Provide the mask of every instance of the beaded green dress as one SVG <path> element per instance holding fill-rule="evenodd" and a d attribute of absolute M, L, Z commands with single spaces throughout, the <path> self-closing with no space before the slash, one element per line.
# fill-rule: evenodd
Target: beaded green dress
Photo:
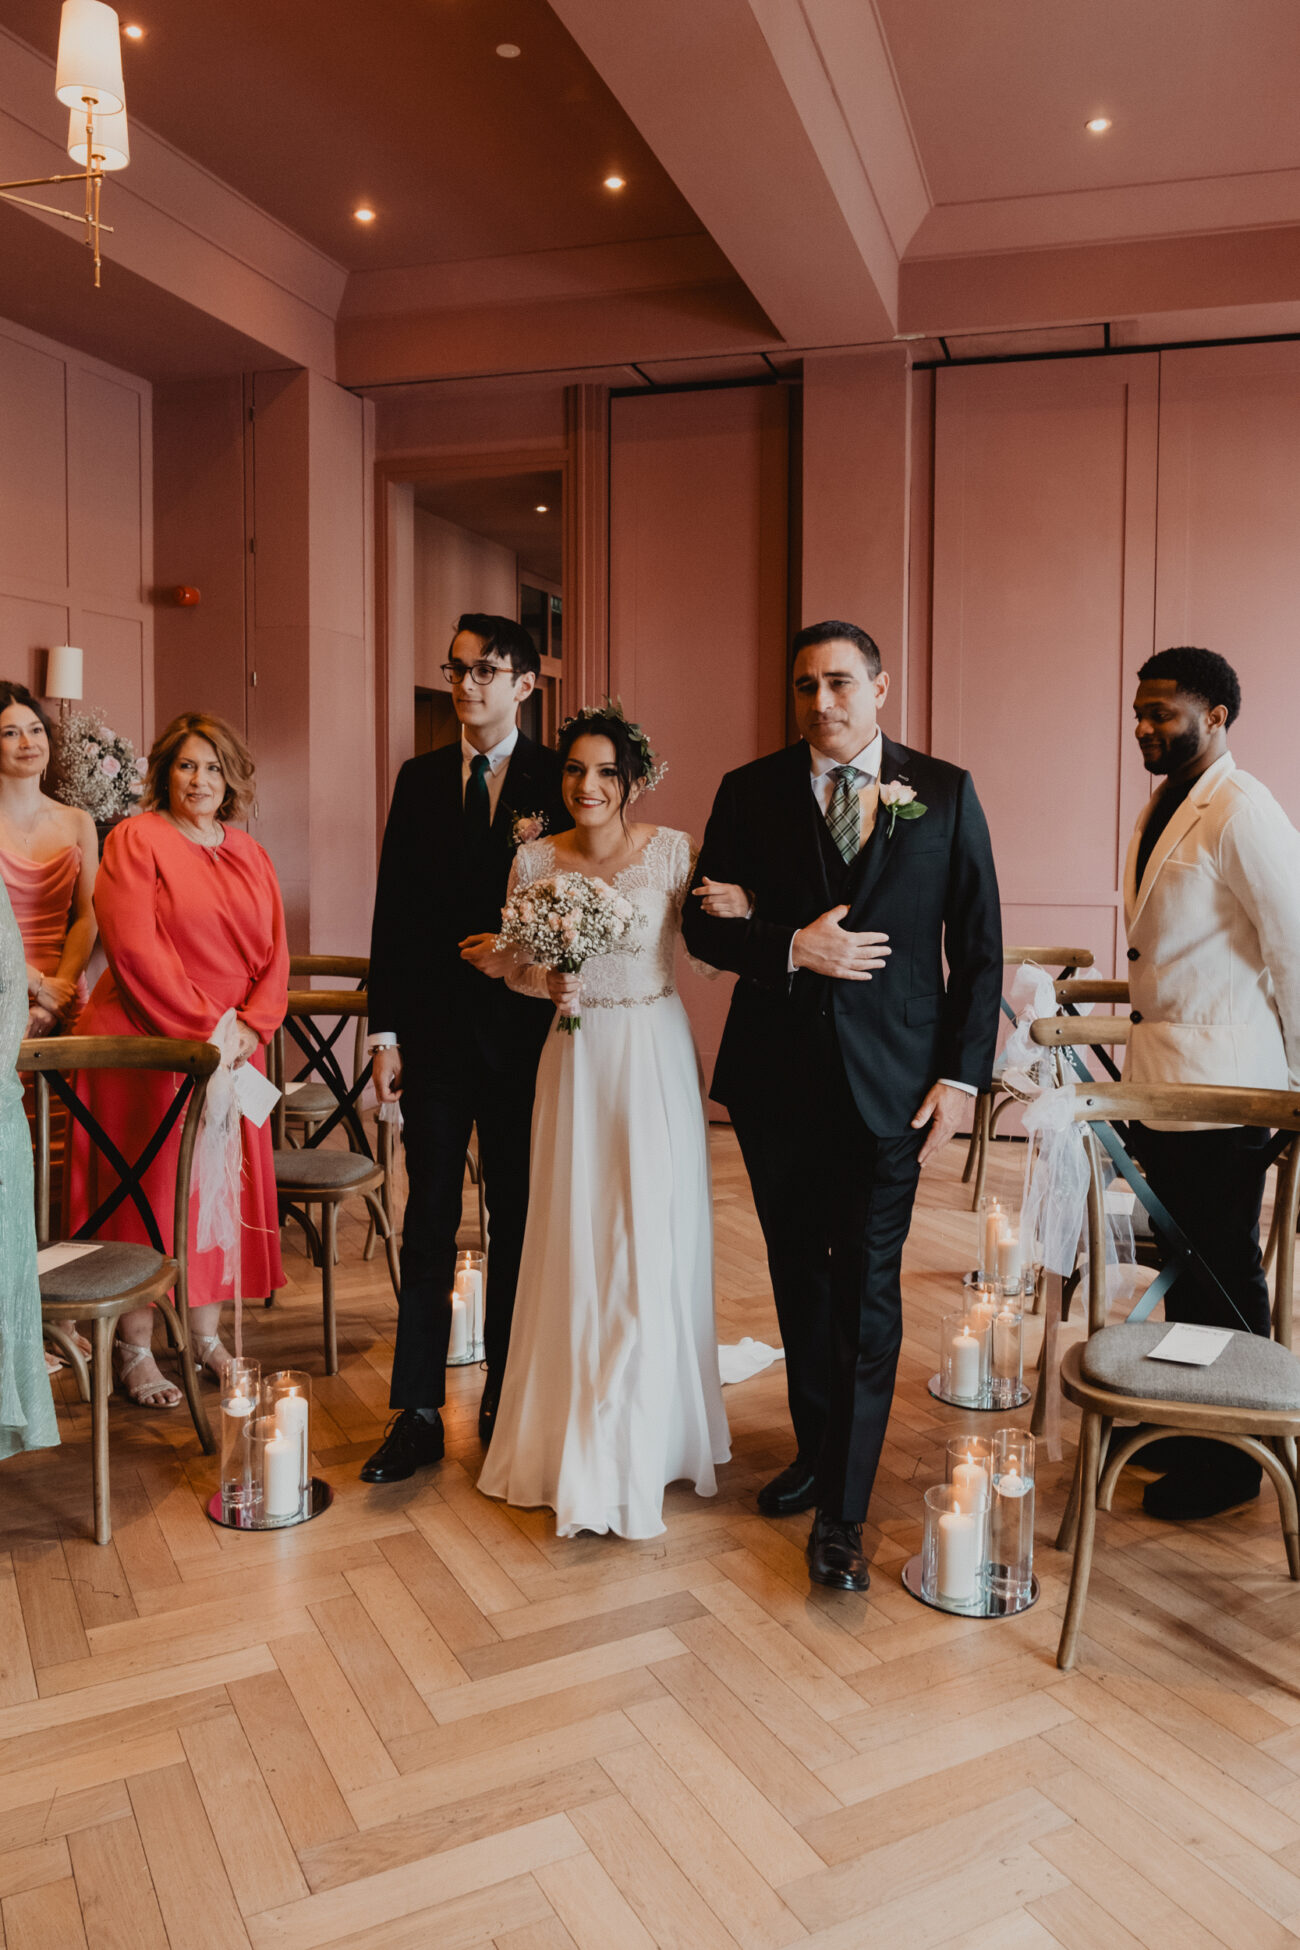
<path fill-rule="evenodd" d="M 20 1082 L 15 1065 L 28 1017 L 26 962 L 21 936 L 5 888 L 0 881 L 0 1458 L 25 1450 L 56 1445 L 60 1439 L 44 1355 L 34 1222 L 32 1149 Z"/>

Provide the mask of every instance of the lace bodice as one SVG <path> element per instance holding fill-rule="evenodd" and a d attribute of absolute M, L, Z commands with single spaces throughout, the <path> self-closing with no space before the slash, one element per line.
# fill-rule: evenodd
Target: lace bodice
<path fill-rule="evenodd" d="M 624 949 L 588 961 L 581 973 L 581 1007 L 626 1006 L 652 1001 L 674 992 L 674 963 L 682 910 L 694 869 L 695 849 L 688 833 L 660 826 L 635 860 L 612 879 L 614 889 L 634 904 L 645 918 Z M 554 843 L 547 838 L 520 847 L 511 870 L 508 893 L 572 868 L 557 861 Z M 511 987 L 533 996 L 546 996 L 546 970 L 518 959 L 505 977 Z"/>

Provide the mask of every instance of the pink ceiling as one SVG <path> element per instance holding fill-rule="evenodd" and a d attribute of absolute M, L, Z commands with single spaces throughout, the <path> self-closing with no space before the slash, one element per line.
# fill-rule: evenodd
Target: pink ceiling
<path fill-rule="evenodd" d="M 1300 169 L 1300 9 L 1295 0 L 958 0 L 876 0 L 932 198 L 940 205 Z M 1102 137 L 1089 136 L 1083 124 L 1098 113 L 1111 117 L 1114 127 Z"/>
<path fill-rule="evenodd" d="M 121 0 L 121 18 L 145 26 L 145 40 L 123 47 L 129 113 L 350 270 L 388 268 L 686 234 L 701 229 L 697 218 L 545 0 L 223 0 L 208 6 L 189 0 Z M 52 58 L 58 34 L 58 0 L 0 0 L 0 23 Z M 374 205 L 379 220 L 364 230 L 350 214 L 362 200 Z M 626 177 L 627 189 L 612 195 L 601 180 L 612 172 Z M 506 61 L 494 52 L 501 42 L 519 45 L 520 57 Z"/>

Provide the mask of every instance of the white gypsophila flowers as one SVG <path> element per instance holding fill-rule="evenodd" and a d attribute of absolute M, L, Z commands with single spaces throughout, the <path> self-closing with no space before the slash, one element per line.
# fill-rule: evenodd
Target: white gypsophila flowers
<path fill-rule="evenodd" d="M 645 921 L 638 908 L 604 881 L 573 872 L 561 872 L 517 890 L 504 907 L 498 941 L 520 946 L 535 964 L 566 973 L 578 973 L 587 960 L 623 949 L 631 932 Z M 581 1016 L 560 1016 L 559 1030 L 569 1034 L 580 1026 Z"/>
<path fill-rule="evenodd" d="M 87 811 L 96 822 L 105 823 L 138 811 L 147 761 L 137 757 L 132 742 L 113 731 L 95 710 L 73 713 L 54 727 L 54 767 L 57 776 L 52 794 L 62 802 Z"/>

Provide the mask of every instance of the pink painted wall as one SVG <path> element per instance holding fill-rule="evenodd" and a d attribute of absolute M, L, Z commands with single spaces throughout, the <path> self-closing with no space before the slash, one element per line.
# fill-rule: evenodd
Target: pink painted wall
<path fill-rule="evenodd" d="M 800 594 L 800 624 L 832 618 L 858 623 L 876 639 L 892 681 L 882 721 L 890 736 L 904 738 L 908 715 L 908 543 L 912 437 L 910 381 L 906 348 L 894 347 L 871 353 L 809 355 L 804 361 Z"/>
<path fill-rule="evenodd" d="M 780 388 L 749 388 L 616 399 L 612 404 L 610 518 L 611 690 L 644 725 L 670 772 L 646 808 L 646 817 L 701 837 L 718 783 L 725 772 L 784 744 L 787 605 L 787 399 Z M 681 985 L 705 1068 L 710 1074 L 729 998 L 730 978 L 707 982 L 682 964 Z"/>
<path fill-rule="evenodd" d="M 181 711 L 199 709 L 218 713 L 246 734 L 248 690 L 245 607 L 248 554 L 245 501 L 246 427 L 245 379 L 236 375 L 210 380 L 173 382 L 154 389 L 155 570 L 160 596 L 155 615 L 155 695 L 160 728 Z M 161 593 L 179 585 L 197 587 L 202 599 L 197 607 L 179 608 Z"/>
<path fill-rule="evenodd" d="M 1003 894 L 1007 940 L 1022 944 L 1061 936 L 1093 950 L 1099 971 L 1112 973 L 1119 934 L 1122 866 L 1127 840 L 1146 786 L 1127 731 L 1136 667 L 1152 647 L 1155 545 L 1157 369 L 1154 357 L 966 368 L 938 373 L 934 467 L 931 710 L 934 752 L 971 769 L 989 818 Z"/>
<path fill-rule="evenodd" d="M 1298 646 L 1300 636 L 1300 344 L 1278 343 L 1161 354 L 1159 538 L 1155 636 L 1157 646 L 1180 643 L 1202 644 L 1226 656 L 1242 678 L 1243 712 L 1230 737 L 1234 757 L 1270 787 L 1295 823 L 1300 824 L 1300 776 L 1295 757 Z"/>
<path fill-rule="evenodd" d="M 84 648 L 84 705 L 97 707 L 112 726 L 143 749 L 153 734 L 154 613 L 148 598 L 152 581 L 151 389 L 146 381 L 0 320 L 0 674 L 20 680 L 40 696 L 45 680 L 45 649 L 69 641 Z"/>

